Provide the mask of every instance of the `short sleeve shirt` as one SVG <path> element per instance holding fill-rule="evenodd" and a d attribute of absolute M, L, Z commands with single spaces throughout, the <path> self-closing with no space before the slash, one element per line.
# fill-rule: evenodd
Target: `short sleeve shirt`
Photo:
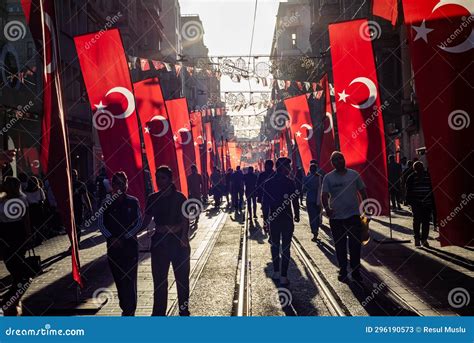
<path fill-rule="evenodd" d="M 365 189 L 365 185 L 361 178 L 359 173 L 351 169 L 347 169 L 346 173 L 342 175 L 338 173 L 334 170 L 325 176 L 323 182 L 323 193 L 329 193 L 330 197 L 330 206 L 333 211 L 333 217 L 330 219 L 346 219 L 353 216 L 360 216 L 358 192 L 361 190 Z"/>
<path fill-rule="evenodd" d="M 162 192 L 152 193 L 147 200 L 145 213 L 152 216 L 156 225 L 158 226 L 167 225 L 176 225 L 181 223 L 185 217 L 184 217 L 182 209 L 183 203 L 186 201 L 186 197 L 181 192 L 175 191 L 164 197 Z"/>

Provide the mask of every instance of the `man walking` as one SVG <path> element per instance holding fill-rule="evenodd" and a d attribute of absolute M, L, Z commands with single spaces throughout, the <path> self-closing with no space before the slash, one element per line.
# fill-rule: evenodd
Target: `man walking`
<path fill-rule="evenodd" d="M 318 237 L 319 227 L 321 224 L 321 198 L 320 200 L 322 181 L 322 177 L 317 171 L 317 164 L 311 164 L 310 166 L 309 175 L 304 178 L 303 186 L 306 193 L 306 205 L 309 218 L 311 231 L 313 235 L 312 241 L 317 243 Z"/>
<path fill-rule="evenodd" d="M 263 184 L 270 178 L 274 175 L 274 169 L 273 171 L 274 163 L 272 160 L 266 160 L 264 166 L 264 171 L 260 173 L 257 179 L 257 202 L 262 203 L 263 197 Z M 268 231 L 267 224 L 268 216 L 268 212 L 266 208 L 262 206 L 262 212 L 264 225 L 263 226 L 264 231 Z"/>
<path fill-rule="evenodd" d="M 430 247 L 427 241 L 429 234 L 429 227 L 430 219 L 434 206 L 434 199 L 430 177 L 427 171 L 425 171 L 422 161 L 418 161 L 413 164 L 414 172 L 408 176 L 406 183 L 407 193 L 406 197 L 407 203 L 411 206 L 413 215 L 413 225 L 415 244 L 416 248 L 422 245 L 425 247 Z M 421 237 L 420 234 L 420 226 L 421 228 Z"/>
<path fill-rule="evenodd" d="M 240 166 L 237 166 L 235 172 L 232 174 L 231 179 L 231 193 L 233 205 L 236 212 L 241 211 L 242 211 L 243 201 L 243 190 L 244 186 L 243 181 L 244 176 L 241 170 Z"/>
<path fill-rule="evenodd" d="M 204 192 L 204 186 L 202 176 L 198 172 L 196 165 L 192 165 L 190 169 L 191 169 L 191 174 L 187 178 L 188 187 L 189 193 L 188 199 L 194 199 L 198 201 L 201 205 Z M 199 219 L 199 214 L 194 218 L 193 228 L 197 231 L 197 227 Z"/>
<path fill-rule="evenodd" d="M 283 157 L 278 159 L 276 165 L 276 174 L 266 181 L 263 186 L 263 198 L 262 207 L 266 209 L 269 213 L 267 223 L 269 226 L 270 234 L 271 250 L 274 272 L 272 278 L 275 280 L 279 279 L 282 286 L 289 284 L 287 275 L 290 259 L 290 252 L 291 242 L 294 230 L 294 222 L 299 222 L 300 218 L 299 207 L 299 193 L 296 188 L 294 181 L 288 177 L 291 171 L 291 161 L 287 158 Z"/>
<path fill-rule="evenodd" d="M 118 291 L 119 303 L 123 316 L 134 316 L 137 304 L 137 282 L 138 260 L 138 244 L 136 236 L 140 229 L 142 224 L 142 219 L 138 199 L 127 194 L 128 184 L 128 180 L 125 172 L 118 172 L 113 175 L 112 181 L 113 195 L 115 199 L 108 207 L 104 206 L 105 210 L 99 218 L 99 229 L 105 237 L 107 241 L 107 255 L 110 268 Z"/>
<path fill-rule="evenodd" d="M 390 197 L 393 209 L 401 210 L 400 201 L 400 188 L 402 173 L 402 168 L 400 164 L 395 161 L 394 155 L 390 155 L 388 165 L 388 173 L 389 189 Z"/>
<path fill-rule="evenodd" d="M 248 210 L 249 218 L 251 218 L 253 212 L 253 218 L 257 219 L 256 208 L 256 195 L 257 197 L 256 191 L 257 177 L 252 166 L 249 166 L 247 172 L 244 176 L 245 192 Z"/>
<path fill-rule="evenodd" d="M 334 170 L 327 174 L 323 179 L 322 202 L 325 210 L 329 218 L 339 267 L 339 280 L 344 282 L 347 278 L 347 241 L 349 241 L 350 264 L 352 271 L 352 278 L 360 282 L 361 278 L 360 272 L 361 234 L 362 227 L 361 223 L 358 194 L 363 200 L 367 199 L 366 188 L 358 172 L 354 170 L 346 168 L 344 155 L 340 151 L 335 151 L 331 156 L 331 160 Z"/>

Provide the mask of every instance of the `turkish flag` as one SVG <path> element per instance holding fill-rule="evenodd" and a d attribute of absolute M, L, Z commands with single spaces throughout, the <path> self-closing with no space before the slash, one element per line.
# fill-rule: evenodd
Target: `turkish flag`
<path fill-rule="evenodd" d="M 206 147 L 207 155 L 206 153 L 207 167 L 207 172 L 209 176 L 211 175 L 214 164 L 214 147 L 211 122 L 207 122 L 204 124 L 205 130 Z"/>
<path fill-rule="evenodd" d="M 193 141 L 196 160 L 196 165 L 199 173 L 203 174 L 202 165 L 201 148 L 204 144 L 202 121 L 202 116 L 200 111 L 190 112 L 190 120 L 194 142 Z"/>
<path fill-rule="evenodd" d="M 368 25 L 366 19 L 330 24 L 329 30 L 337 110 L 336 117 L 341 151 L 345 156 L 347 167 L 354 169 L 360 173 L 366 185 L 369 198 L 368 202 L 372 201 L 376 203 L 375 215 L 389 215 L 389 206 L 386 149 L 380 97 L 371 41 L 366 40 L 360 33 L 360 29 Z"/>
<path fill-rule="evenodd" d="M 142 209 L 145 205 L 145 189 L 140 136 L 136 108 L 128 66 L 120 34 L 118 29 L 111 29 L 100 33 L 100 39 L 96 38 L 98 33 L 87 34 L 74 37 L 77 52 L 93 115 L 92 124 L 97 129 L 104 157 L 104 161 L 110 175 L 120 170 L 127 174 L 129 182 L 129 193 L 139 199 Z"/>
<path fill-rule="evenodd" d="M 301 95 L 284 100 L 287 111 L 289 115 L 292 135 L 293 135 L 299 151 L 305 173 L 308 173 L 309 169 L 310 161 L 317 158 L 316 143 L 316 139 L 314 132 L 307 99 L 305 95 Z"/>
<path fill-rule="evenodd" d="M 474 191 L 473 177 L 474 161 L 473 126 L 470 121 L 474 111 L 473 90 L 474 70 L 474 31 L 470 19 L 474 13 L 474 1 L 440 1 L 436 0 L 414 1 L 403 0 L 403 5 L 415 78 L 416 93 L 419 104 L 421 121 L 427 152 L 428 167 L 431 176 L 440 228 L 440 242 L 442 246 L 452 245 L 469 246 L 474 245 L 474 232 L 472 224 L 474 209 L 473 195 Z"/>
<path fill-rule="evenodd" d="M 282 157 L 288 157 L 288 130 L 285 126 L 280 132 L 279 139 L 279 145 L 280 149 L 279 156 Z"/>
<path fill-rule="evenodd" d="M 383 18 L 391 22 L 394 27 L 397 23 L 398 15 L 398 0 L 372 0 L 372 11 L 373 15 Z"/>
<path fill-rule="evenodd" d="M 335 135 L 334 131 L 331 98 L 329 85 L 328 78 L 327 74 L 323 77 L 322 82 L 323 87 L 325 90 L 325 105 L 326 109 L 325 113 L 325 117 L 323 121 L 323 132 L 321 148 L 319 163 L 320 168 L 326 173 L 332 171 L 333 169 L 330 159 L 332 153 L 336 150 L 335 141 Z"/>
<path fill-rule="evenodd" d="M 69 143 L 67 133 L 66 118 L 63 105 L 61 79 L 61 69 L 59 50 L 58 30 L 56 24 L 54 1 L 49 0 L 41 1 L 21 1 L 22 6 L 31 31 L 35 38 L 41 40 L 41 45 L 43 64 L 43 109 L 40 164 L 44 174 L 49 183 L 57 202 L 58 209 L 64 226 L 71 242 L 72 271 L 73 279 L 82 286 L 77 235 L 74 217 L 72 195 L 72 186 Z"/>
<path fill-rule="evenodd" d="M 157 168 L 163 165 L 170 167 L 173 172 L 173 183 L 178 184 L 179 178 L 177 159 L 174 140 L 167 113 L 160 83 L 158 77 L 148 79 L 134 83 L 134 91 L 138 114 L 140 119 L 145 146 L 145 149 L 152 180 L 154 190 L 157 191 L 157 187 L 155 173 Z"/>
<path fill-rule="evenodd" d="M 190 167 L 197 162 L 196 161 L 194 146 L 194 143 L 186 98 L 179 98 L 165 101 L 173 133 L 173 137 L 175 142 L 175 146 L 177 157 L 180 182 L 180 188 L 181 192 L 188 196 L 187 176 L 191 173 Z"/>

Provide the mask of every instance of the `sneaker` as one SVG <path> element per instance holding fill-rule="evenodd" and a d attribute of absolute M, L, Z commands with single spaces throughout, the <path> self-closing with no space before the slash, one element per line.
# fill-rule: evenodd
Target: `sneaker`
<path fill-rule="evenodd" d="M 271 278 L 274 280 L 279 280 L 280 278 L 280 272 L 278 271 L 274 271 Z"/>
<path fill-rule="evenodd" d="M 415 239 L 415 247 L 420 247 L 421 246 L 420 241 L 420 240 Z"/>
<path fill-rule="evenodd" d="M 421 245 L 424 247 L 429 248 L 430 246 L 430 245 L 427 240 L 425 240 L 421 242 Z"/>
<path fill-rule="evenodd" d="M 351 277 L 352 275 L 352 279 L 360 283 L 362 283 L 363 280 L 362 277 L 361 273 L 358 271 L 353 271 Z"/>
<path fill-rule="evenodd" d="M 288 285 L 290 283 L 288 277 L 284 276 L 281 276 L 280 279 L 280 285 Z"/>
<path fill-rule="evenodd" d="M 312 240 L 314 242 L 318 242 L 318 234 L 314 234 Z"/>
<path fill-rule="evenodd" d="M 339 271 L 338 275 L 338 279 L 340 282 L 344 282 L 347 281 L 347 271 L 343 270 L 342 270 L 340 271 Z"/>

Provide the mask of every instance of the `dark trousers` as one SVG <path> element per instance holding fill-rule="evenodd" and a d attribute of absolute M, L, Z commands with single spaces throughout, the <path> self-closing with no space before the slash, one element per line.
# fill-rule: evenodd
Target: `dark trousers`
<path fill-rule="evenodd" d="M 277 221 L 275 220 L 270 223 L 270 232 L 271 252 L 274 271 L 276 272 L 281 271 L 281 276 L 286 277 L 287 275 L 290 260 L 291 256 L 290 250 L 291 246 L 291 242 L 293 235 L 294 230 L 294 226 L 293 222 L 287 221 Z M 280 246 L 281 248 L 281 257 L 280 254 Z M 280 260 L 281 262 L 281 269 L 280 266 Z"/>
<path fill-rule="evenodd" d="M 257 207 L 257 199 L 255 194 L 246 195 L 246 196 L 248 211 L 249 215 L 252 215 L 252 212 L 255 216 L 256 215 Z M 252 210 L 253 208 L 253 212 Z"/>
<path fill-rule="evenodd" d="M 399 208 L 400 206 L 400 193 L 398 189 L 393 188 L 389 191 L 392 207 L 395 208 Z"/>
<path fill-rule="evenodd" d="M 233 207 L 237 210 L 242 210 L 243 200 L 243 191 L 239 189 L 237 190 L 233 189 L 235 190 L 232 190 L 232 199 Z"/>
<path fill-rule="evenodd" d="M 340 270 L 346 273 L 347 269 L 347 242 L 349 242 L 350 265 L 353 272 L 358 270 L 360 267 L 361 245 L 361 232 L 362 228 L 360 216 L 353 216 L 346 219 L 330 219 L 330 225 L 335 245 L 336 254 Z"/>
<path fill-rule="evenodd" d="M 168 292 L 168 275 L 170 264 L 172 264 L 177 287 L 179 310 L 180 316 L 189 316 L 189 287 L 190 265 L 190 247 L 186 248 L 181 246 L 179 238 L 172 234 L 163 235 L 161 234 L 155 234 L 152 239 L 153 245 L 151 253 L 151 259 L 154 288 L 154 300 L 152 316 L 166 316 Z"/>
<path fill-rule="evenodd" d="M 319 228 L 321 224 L 321 207 L 319 204 L 318 206 L 316 202 L 311 202 L 307 201 L 306 204 L 310 225 L 311 231 L 313 235 L 317 235 L 319 231 Z"/>
<path fill-rule="evenodd" d="M 119 303 L 123 316 L 133 316 L 135 313 L 137 305 L 137 283 L 138 261 L 138 242 L 134 239 L 120 239 L 118 244 L 112 244 L 114 239 L 112 238 L 107 241 L 107 253 L 109 265 L 117 288 Z"/>
<path fill-rule="evenodd" d="M 412 205 L 413 219 L 413 225 L 414 235 L 415 241 L 424 241 L 428 239 L 429 233 L 429 226 L 432 212 L 432 208 L 428 206 L 416 205 Z M 420 234 L 420 227 L 421 229 L 421 237 Z"/>

